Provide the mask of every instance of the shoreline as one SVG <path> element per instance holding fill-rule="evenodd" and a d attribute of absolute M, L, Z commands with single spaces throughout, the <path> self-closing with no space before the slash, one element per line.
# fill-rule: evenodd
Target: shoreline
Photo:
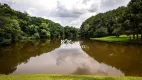
<path fill-rule="evenodd" d="M 29 74 L 25 75 L 0 75 L 0 80 L 8 80 L 6 79 L 11 80 L 142 80 L 142 77 L 138 77 L 124 76 L 120 77 L 122 76 L 99 76 L 85 75 L 65 75 L 51 74 Z"/>
<path fill-rule="evenodd" d="M 118 38 L 114 36 L 109 36 L 98 38 L 90 38 L 90 40 L 94 41 L 98 41 L 105 42 L 114 43 L 127 44 L 133 44 L 142 45 L 142 42 L 137 42 L 129 39 L 129 37 L 125 35 L 123 35 Z"/>

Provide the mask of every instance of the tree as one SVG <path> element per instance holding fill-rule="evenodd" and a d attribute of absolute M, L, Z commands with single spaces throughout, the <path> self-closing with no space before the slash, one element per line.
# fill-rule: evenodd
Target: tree
<path fill-rule="evenodd" d="M 64 29 L 60 24 L 56 23 L 57 24 L 53 24 L 49 25 L 50 33 L 51 33 L 51 37 L 52 39 L 55 38 L 63 38 L 63 31 Z"/>
<path fill-rule="evenodd" d="M 1 29 L 0 38 L 1 38 L 0 41 L 1 44 L 10 44 L 11 42 L 15 42 L 19 40 L 22 33 L 21 29 L 20 29 L 18 21 L 14 19 L 13 20 L 7 19 L 6 18 L 4 22 L 6 22 L 2 25 L 0 31 Z"/>
<path fill-rule="evenodd" d="M 130 18 L 129 19 L 131 23 L 132 26 L 133 24 L 133 36 L 135 39 L 134 35 L 135 37 L 135 33 L 137 35 L 136 39 L 138 40 L 138 34 L 141 33 L 142 34 L 141 31 L 142 33 L 141 27 L 138 25 L 141 23 L 142 17 L 142 13 L 141 15 L 142 11 L 142 0 L 131 0 L 128 5 L 128 12 L 130 16 L 129 15 Z M 140 32 L 139 33 L 139 31 L 140 31 Z M 142 36 L 142 35 L 141 35 L 141 36 Z"/>
<path fill-rule="evenodd" d="M 65 28 L 64 26 L 64 38 L 74 39 L 77 38 L 79 29 L 75 28 L 71 26 L 70 28 L 70 26 L 66 26 Z"/>
<path fill-rule="evenodd" d="M 61 25 L 50 20 L 39 17 L 32 17 L 27 14 L 27 12 L 21 13 L 23 12 L 16 11 L 12 9 L 6 4 L 0 4 L 0 45 L 3 44 L 9 44 L 13 42 L 25 41 L 29 41 L 29 39 L 35 40 L 40 39 L 50 39 L 50 37 L 60 38 L 64 35 L 63 33 L 64 29 Z M 74 29 L 75 31 L 77 30 L 75 29 Z"/>
<path fill-rule="evenodd" d="M 98 29 L 94 32 L 94 37 L 103 37 L 107 35 L 108 33 L 107 28 L 104 28 L 102 27 Z"/>
<path fill-rule="evenodd" d="M 138 27 L 139 26 L 140 27 L 141 39 L 142 41 L 142 23 L 139 23 Z"/>
<path fill-rule="evenodd" d="M 109 35 L 114 35 L 114 34 L 118 36 L 123 33 L 120 31 L 123 30 L 124 26 L 124 23 L 125 19 L 123 17 L 125 16 L 126 10 L 127 8 L 123 6 L 121 7 L 120 7 L 116 9 L 109 11 L 105 13 L 100 13 L 95 16 L 93 16 L 88 19 L 84 22 L 83 23 L 81 27 L 81 34 L 85 37 L 89 38 L 96 37 L 101 37 Z"/>
<path fill-rule="evenodd" d="M 122 30 L 121 24 L 115 24 L 114 26 L 115 28 L 113 32 L 113 34 L 117 37 L 119 37 L 123 32 L 123 28 Z"/>
<path fill-rule="evenodd" d="M 28 27 L 29 35 L 32 35 L 38 32 L 39 27 L 34 25 L 31 25 Z"/>
<path fill-rule="evenodd" d="M 40 38 L 43 39 L 50 38 L 49 25 L 45 23 L 41 23 L 39 33 L 40 31 Z"/>

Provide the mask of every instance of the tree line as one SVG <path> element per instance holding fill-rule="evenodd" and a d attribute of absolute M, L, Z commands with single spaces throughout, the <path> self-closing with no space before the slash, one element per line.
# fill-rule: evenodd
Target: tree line
<path fill-rule="evenodd" d="M 50 20 L 39 17 L 34 17 L 29 15 L 25 12 L 23 13 L 19 11 L 16 11 L 11 8 L 6 4 L 4 4 L 0 3 L 0 45 L 3 44 L 9 44 L 15 42 L 27 41 L 31 40 L 48 39 L 52 39 L 56 38 L 62 39 L 67 38 L 71 39 L 79 37 L 90 38 L 100 37 L 109 36 L 114 36 L 118 37 L 123 34 L 129 35 L 131 40 L 137 40 L 139 39 L 139 35 L 141 35 L 141 41 L 142 39 L 142 0 L 131 0 L 126 7 L 124 6 L 122 6 L 116 9 L 108 11 L 104 13 L 100 13 L 87 19 L 87 20 L 83 22 L 80 29 L 75 28 L 71 26 L 66 26 L 64 27 L 62 26 L 58 23 L 56 23 Z"/>
<path fill-rule="evenodd" d="M 130 36 L 131 41 L 132 40 L 138 40 L 139 36 L 140 33 L 141 35 L 141 41 L 142 39 L 142 0 L 131 0 L 126 7 L 124 6 L 122 6 L 116 9 L 108 11 L 104 13 L 100 13 L 95 16 L 93 16 L 88 19 L 84 22 L 83 23 L 81 26 L 80 32 L 82 37 L 93 38 L 98 37 L 111 36 L 109 35 L 119 37 L 120 35 L 125 34 L 129 36 Z M 133 34 L 133 38 L 132 36 Z"/>
<path fill-rule="evenodd" d="M 71 26 L 62 27 L 59 23 L 56 23 L 50 20 L 39 17 L 33 17 L 28 15 L 28 13 L 24 12 L 23 14 L 22 12 L 13 10 L 8 4 L 4 4 L 0 3 L 0 44 L 9 44 L 15 42 L 27 41 L 32 40 L 45 39 L 62 38 L 75 38 L 77 37 L 77 33 L 79 29 L 75 28 Z"/>

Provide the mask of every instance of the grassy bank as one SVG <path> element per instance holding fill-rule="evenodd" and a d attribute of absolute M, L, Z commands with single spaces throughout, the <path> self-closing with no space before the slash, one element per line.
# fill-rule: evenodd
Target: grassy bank
<path fill-rule="evenodd" d="M 115 36 L 110 36 L 98 38 L 91 38 L 91 40 L 97 40 L 101 41 L 114 42 L 129 42 L 130 40 L 129 36 L 123 35 L 122 34 L 119 38 Z"/>
<path fill-rule="evenodd" d="M 136 40 L 130 40 L 130 36 L 124 35 L 119 36 L 121 37 L 111 36 L 104 37 L 98 38 L 91 38 L 91 40 L 102 41 L 108 42 L 112 42 L 125 43 L 129 43 L 138 44 L 142 44 L 142 43 L 141 39 L 140 41 L 141 35 L 139 35 L 139 40 L 138 41 Z M 131 35 L 131 37 L 132 37 L 132 36 Z"/>
<path fill-rule="evenodd" d="M 77 76 L 73 75 L 45 75 L 39 74 L 41 75 L 12 75 L 8 76 L 4 75 L 0 75 L 0 80 L 142 80 L 142 78 L 140 77 L 110 77 L 96 76 L 85 76 L 75 75 Z"/>

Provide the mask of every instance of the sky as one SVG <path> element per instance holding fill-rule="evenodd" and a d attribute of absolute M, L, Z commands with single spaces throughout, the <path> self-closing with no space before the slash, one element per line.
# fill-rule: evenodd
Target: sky
<path fill-rule="evenodd" d="M 0 0 L 1 3 L 6 3 L 10 5 L 13 9 L 23 12 L 27 12 L 30 16 L 33 16 L 42 17 L 46 19 L 49 19 L 57 23 L 59 23 L 63 26 L 72 26 L 78 28 L 81 26 L 82 22 L 83 22 L 88 18 L 97 14 L 100 13 L 115 9 L 119 7 L 120 6 L 127 6 L 130 0 Z"/>

